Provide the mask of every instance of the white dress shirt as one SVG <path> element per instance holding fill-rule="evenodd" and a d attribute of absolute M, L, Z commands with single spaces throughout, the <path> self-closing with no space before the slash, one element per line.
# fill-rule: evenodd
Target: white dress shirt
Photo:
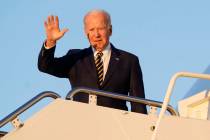
<path fill-rule="evenodd" d="M 107 45 L 103 51 L 102 50 L 103 56 L 102 55 L 103 67 L 103 72 L 104 70 L 103 77 L 103 81 L 105 78 L 105 76 L 108 68 L 111 55 L 111 46 L 109 42 L 108 47 Z M 96 56 L 98 52 L 99 51 L 94 50 L 96 49 L 92 47 L 93 52 L 94 54 L 94 58 L 96 58 Z"/>

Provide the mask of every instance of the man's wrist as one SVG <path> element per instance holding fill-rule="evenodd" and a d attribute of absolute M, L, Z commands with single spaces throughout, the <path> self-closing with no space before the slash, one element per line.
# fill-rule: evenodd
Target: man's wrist
<path fill-rule="evenodd" d="M 49 49 L 55 46 L 56 45 L 56 41 L 52 40 L 49 40 L 47 39 L 44 44 L 45 48 L 48 49 Z"/>

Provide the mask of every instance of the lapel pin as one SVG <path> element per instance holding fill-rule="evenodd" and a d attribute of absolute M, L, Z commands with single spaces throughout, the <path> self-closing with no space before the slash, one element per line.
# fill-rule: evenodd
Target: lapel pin
<path fill-rule="evenodd" d="M 114 59 L 118 61 L 119 61 L 119 60 L 118 56 L 117 58 Z"/>

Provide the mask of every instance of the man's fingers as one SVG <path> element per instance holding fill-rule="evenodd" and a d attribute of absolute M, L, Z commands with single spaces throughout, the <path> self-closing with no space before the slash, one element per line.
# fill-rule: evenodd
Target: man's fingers
<path fill-rule="evenodd" d="M 53 25 L 54 27 L 54 25 L 59 28 L 59 24 L 58 17 L 56 16 L 51 15 L 49 16 L 48 16 L 46 21 L 45 28 L 47 24 L 49 27 L 49 25 Z"/>
<path fill-rule="evenodd" d="M 57 15 L 55 18 L 55 24 L 58 29 L 59 27 L 59 20 Z"/>
<path fill-rule="evenodd" d="M 51 24 L 51 16 L 48 16 L 47 22 L 49 23 L 47 24 Z"/>
<path fill-rule="evenodd" d="M 61 32 L 63 35 L 70 30 L 66 28 L 61 31 Z"/>
<path fill-rule="evenodd" d="M 51 15 L 51 23 L 54 24 L 55 22 L 54 21 L 54 17 L 55 16 Z"/>
<path fill-rule="evenodd" d="M 46 22 L 45 20 L 44 25 L 47 35 L 50 36 L 56 40 L 60 39 L 63 35 L 64 36 L 65 33 L 68 32 L 69 29 L 65 28 L 61 30 L 59 28 L 59 20 L 58 16 L 56 16 L 50 15 L 52 16 L 48 16 Z"/>

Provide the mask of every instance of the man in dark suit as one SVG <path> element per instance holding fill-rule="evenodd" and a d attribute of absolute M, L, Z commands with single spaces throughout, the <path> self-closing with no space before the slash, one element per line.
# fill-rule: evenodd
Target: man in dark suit
<path fill-rule="evenodd" d="M 73 88 L 80 87 L 84 87 L 103 90 L 105 91 L 114 92 L 125 95 L 129 95 L 138 97 L 145 98 L 143 81 L 141 69 L 139 63 L 138 57 L 130 53 L 120 50 L 116 48 L 111 44 L 109 40 L 112 33 L 112 28 L 110 15 L 106 11 L 102 10 L 92 10 L 85 15 L 84 20 L 84 24 L 85 32 L 90 43 L 90 47 L 81 50 L 77 49 L 73 49 L 68 52 L 65 56 L 59 58 L 55 58 L 54 55 L 56 43 L 69 29 L 60 30 L 59 25 L 59 21 L 58 17 L 50 16 L 48 18 L 45 22 L 45 26 L 46 34 L 47 38 L 42 48 L 39 56 L 38 65 L 39 70 L 46 73 L 59 77 L 68 78 Z M 115 108 L 120 109 L 127 110 L 126 101 L 104 97 L 99 96 L 98 99 L 97 104 L 102 106 Z M 135 103 L 131 103 L 131 111 L 143 113 L 147 113 L 145 105 Z M 77 94 L 74 98 L 74 100 L 82 102 L 88 102 L 88 96 L 84 94 Z"/>

